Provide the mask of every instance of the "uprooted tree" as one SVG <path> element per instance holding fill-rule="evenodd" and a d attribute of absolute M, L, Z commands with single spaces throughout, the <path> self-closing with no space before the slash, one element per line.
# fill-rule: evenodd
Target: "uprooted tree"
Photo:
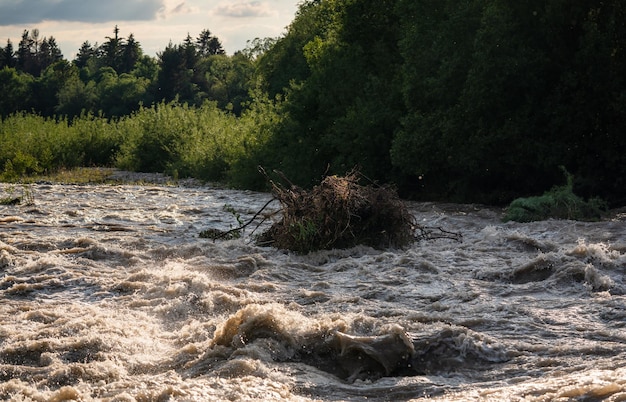
<path fill-rule="evenodd" d="M 358 181 L 363 177 L 358 171 L 354 170 L 345 176 L 326 176 L 320 184 L 308 190 L 292 185 L 287 178 L 281 175 L 285 185 L 269 180 L 274 197 L 281 205 L 282 218 L 276 222 L 256 239 L 257 244 L 295 251 L 301 253 L 324 249 L 347 248 L 359 245 L 367 245 L 375 248 L 404 247 L 417 240 L 437 238 L 446 238 L 460 240 L 460 235 L 438 228 L 434 230 L 417 225 L 415 219 L 392 186 L 371 184 L 362 186 Z M 251 223 L 261 212 L 260 210 L 251 221 L 239 228 L 222 233 L 204 231 L 209 234 L 201 237 L 222 238 L 232 238 L 232 233 L 241 229 Z"/>

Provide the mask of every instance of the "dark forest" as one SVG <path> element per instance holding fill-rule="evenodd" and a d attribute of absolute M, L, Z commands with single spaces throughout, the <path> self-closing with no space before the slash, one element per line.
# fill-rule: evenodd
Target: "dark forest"
<path fill-rule="evenodd" d="M 63 57 L 52 34 L 44 36 L 35 28 L 24 32 L 17 46 L 9 41 L 0 50 L 0 168 L 4 181 L 75 166 L 111 166 L 222 181 L 236 187 L 263 189 L 267 184 L 256 168 L 281 171 L 296 184 L 310 188 L 326 174 L 343 174 L 357 165 L 364 176 L 380 183 L 394 183 L 405 198 L 504 205 L 518 197 L 539 194 L 565 182 L 564 170 L 571 174 L 575 191 L 583 197 L 602 197 L 612 206 L 626 206 L 626 7 L 624 1 L 560 0 L 515 2 L 502 0 L 311 0 L 303 2 L 283 37 L 250 40 L 247 48 L 229 56 L 208 29 L 168 45 L 154 57 L 143 54 L 139 38 L 116 27 L 100 45 L 84 42 L 73 61 Z"/>

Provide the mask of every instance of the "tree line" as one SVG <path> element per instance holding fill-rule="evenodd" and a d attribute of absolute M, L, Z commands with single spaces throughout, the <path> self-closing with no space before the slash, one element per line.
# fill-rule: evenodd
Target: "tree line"
<path fill-rule="evenodd" d="M 71 61 L 65 60 L 53 36 L 41 38 L 38 29 L 24 31 L 16 50 L 9 38 L 5 47 L 0 49 L 0 90 L 4 95 L 0 102 L 0 116 L 4 117 L 19 111 L 28 111 L 47 116 L 65 116 L 71 118 L 90 112 L 103 115 L 110 118 L 128 115 L 139 109 L 140 105 L 150 105 L 156 102 L 177 100 L 182 103 L 197 105 L 208 99 L 218 101 L 222 108 L 240 112 L 243 103 L 249 99 L 248 93 L 252 70 L 252 62 L 240 52 L 233 56 L 227 56 L 219 39 L 205 29 L 194 39 L 189 34 L 182 44 L 170 44 L 154 58 L 143 54 L 141 46 L 132 33 L 125 37 L 120 36 L 120 30 L 116 25 L 112 35 L 99 45 L 85 41 L 78 50 L 76 57 Z"/>
<path fill-rule="evenodd" d="M 498 0 L 309 0 L 301 2 L 294 19 L 280 38 L 253 40 L 246 50 L 227 56 L 209 32 L 168 46 L 154 58 L 143 55 L 134 38 L 119 38 L 117 31 L 100 46 L 84 44 L 75 60 L 42 62 L 39 77 L 19 66 L 20 55 L 5 50 L 0 75 L 0 112 L 4 117 L 18 110 L 32 110 L 45 116 L 77 116 L 87 110 L 109 117 L 126 116 L 161 102 L 199 109 L 209 101 L 227 115 L 239 116 L 245 123 L 237 153 L 210 168 L 237 186 L 262 189 L 266 180 L 257 173 L 257 166 L 280 170 L 295 183 L 309 188 L 325 174 L 342 174 L 356 166 L 373 181 L 395 183 L 404 196 L 422 199 L 504 204 L 517 197 L 538 194 L 564 182 L 563 168 L 574 177 L 574 191 L 584 196 L 600 196 L 614 205 L 626 205 L 626 74 L 626 4 L 618 0 L 531 0 L 524 3 Z M 167 169 L 167 155 L 159 160 L 159 168 Z M 29 57 L 43 50 L 30 46 Z M 151 169 L 150 164 L 135 163 L 143 169 Z M 173 146 L 153 144 L 156 150 Z"/>
<path fill-rule="evenodd" d="M 503 0 L 313 0 L 302 3 L 286 35 L 278 40 L 260 59 L 258 68 L 266 81 L 269 94 L 284 96 L 283 118 L 266 149 L 260 149 L 254 161 L 278 167 L 299 183 L 312 183 L 330 166 L 331 173 L 341 173 L 358 164 L 365 175 L 382 182 L 396 182 L 403 193 L 417 198 L 504 204 L 521 195 L 536 195 L 566 181 L 561 166 L 574 176 L 574 190 L 584 196 L 597 195 L 618 206 L 626 203 L 626 3 L 619 0 L 534 0 L 519 2 Z"/>

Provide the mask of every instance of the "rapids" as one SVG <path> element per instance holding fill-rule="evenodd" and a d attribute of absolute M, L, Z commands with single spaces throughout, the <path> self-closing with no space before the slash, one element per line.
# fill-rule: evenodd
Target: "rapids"
<path fill-rule="evenodd" d="M 197 236 L 204 229 L 225 230 L 239 225 L 233 210 L 246 222 L 271 198 L 268 194 L 221 189 L 208 186 L 105 185 L 75 186 L 40 183 L 28 186 L 33 205 L 0 205 L 0 399 L 22 401 L 102 400 L 111 401 L 203 401 L 250 400 L 319 401 L 485 400 L 534 401 L 626 401 L 626 214 L 615 212 L 603 222 L 547 221 L 523 224 L 501 222 L 502 210 L 480 206 L 427 203 L 408 204 L 421 225 L 462 233 L 463 241 L 441 240 L 422 241 L 405 250 L 377 250 L 365 247 L 317 252 L 303 255 L 253 245 L 253 224 L 242 239 L 214 242 Z M 10 185 L 0 184 L 0 193 L 11 190 Z"/>

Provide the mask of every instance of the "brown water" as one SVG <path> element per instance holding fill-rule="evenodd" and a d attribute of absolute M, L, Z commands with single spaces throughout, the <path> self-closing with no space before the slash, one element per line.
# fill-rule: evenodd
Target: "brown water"
<path fill-rule="evenodd" d="M 617 214 L 603 222 L 548 221 L 526 224 L 500 222 L 501 211 L 484 207 L 417 203 L 410 205 L 420 224 L 462 233 L 464 241 L 435 240 L 418 243 L 406 250 L 378 250 L 362 247 L 300 255 L 254 245 L 249 238 L 215 242 L 197 237 L 200 231 L 211 228 L 224 229 L 238 225 L 234 215 L 223 210 L 230 205 L 247 221 L 270 197 L 266 194 L 199 187 L 133 186 L 71 186 L 39 184 L 30 187 L 35 205 L 0 206 L 0 399 L 23 401 L 99 400 L 122 401 L 284 400 L 289 401 L 433 400 L 626 401 L 626 216 Z"/>

